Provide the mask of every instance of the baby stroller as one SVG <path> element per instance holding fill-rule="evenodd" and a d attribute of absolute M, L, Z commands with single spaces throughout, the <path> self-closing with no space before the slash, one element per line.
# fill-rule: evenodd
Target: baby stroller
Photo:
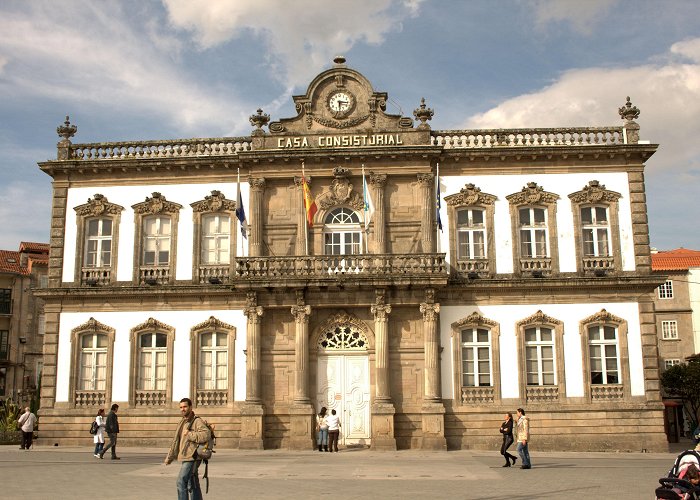
<path fill-rule="evenodd" d="M 700 452 L 693 450 L 687 450 L 678 455 L 672 467 L 669 471 L 666 477 L 658 479 L 661 486 L 655 490 L 657 500 L 700 500 L 700 485 L 694 485 L 689 481 L 684 479 L 686 471 L 691 464 L 694 464 L 696 468 L 700 469 Z"/>

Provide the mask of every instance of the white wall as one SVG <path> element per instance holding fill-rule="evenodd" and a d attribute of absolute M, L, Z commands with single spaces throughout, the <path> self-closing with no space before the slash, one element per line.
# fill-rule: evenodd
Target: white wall
<path fill-rule="evenodd" d="M 560 272 L 573 272 L 577 270 L 572 208 L 568 195 L 581 190 L 592 180 L 597 180 L 609 190 L 618 192 L 622 195 L 619 201 L 620 234 L 623 271 L 634 271 L 635 267 L 630 200 L 628 178 L 626 173 L 597 173 L 534 174 L 520 175 L 501 175 L 441 176 L 440 181 L 441 198 L 457 193 L 468 183 L 474 183 L 482 192 L 496 196 L 494 223 L 497 273 L 513 273 L 513 247 L 509 204 L 506 196 L 519 192 L 530 182 L 535 182 L 546 191 L 558 194 L 560 198 L 557 202 L 557 236 Z M 449 229 L 446 203 L 442 200 L 440 215 L 444 230 L 439 236 L 439 250 L 445 253 L 449 262 Z"/>
<path fill-rule="evenodd" d="M 107 196 L 108 201 L 124 207 L 119 228 L 118 258 L 117 281 L 131 281 L 133 274 L 134 241 L 135 221 L 132 205 L 145 201 L 146 197 L 151 197 L 153 192 L 160 192 L 167 200 L 182 205 L 179 215 L 177 246 L 176 280 L 192 280 L 193 224 L 193 211 L 190 203 L 202 200 L 214 190 L 219 190 L 230 200 L 236 200 L 237 186 L 235 182 L 229 182 L 200 184 L 96 186 L 68 189 L 63 270 L 63 282 L 74 282 L 76 259 L 76 246 L 77 228 L 75 208 L 85 203 L 97 193 Z M 247 241 L 240 237 L 240 231 L 236 222 L 237 240 L 237 255 L 247 255 Z M 249 196 L 249 185 L 242 181 L 241 188 L 246 216 L 250 213 L 248 208 Z"/>
<path fill-rule="evenodd" d="M 441 344 L 444 348 L 441 360 L 442 395 L 444 399 L 452 399 L 455 392 L 453 370 L 453 349 L 451 331 L 451 324 L 475 312 L 500 324 L 500 378 L 503 398 L 519 398 L 518 371 L 523 369 L 518 364 L 516 334 L 516 323 L 534 314 L 540 309 L 547 315 L 564 322 L 564 355 L 566 386 L 566 395 L 570 397 L 584 397 L 583 356 L 579 331 L 579 322 L 603 309 L 627 321 L 628 327 L 628 352 L 632 395 L 644 395 L 644 380 L 642 360 L 641 331 L 639 321 L 639 309 L 637 303 L 580 303 L 576 304 L 535 305 L 451 306 L 442 306 L 440 313 L 440 328 Z"/>
<path fill-rule="evenodd" d="M 690 306 L 692 311 L 691 317 L 694 343 L 694 353 L 700 353 L 700 267 L 690 268 L 688 272 L 688 282 Z"/>
<path fill-rule="evenodd" d="M 210 316 L 236 327 L 234 400 L 240 401 L 245 400 L 246 376 L 245 356 L 243 352 L 246 348 L 246 318 L 241 310 L 210 310 L 208 311 L 147 311 L 99 312 L 61 313 L 60 320 L 56 390 L 56 402 L 69 402 L 69 384 L 71 344 L 70 339 L 71 330 L 85 323 L 92 317 L 101 323 L 115 329 L 113 371 L 112 400 L 116 402 L 128 401 L 130 362 L 130 330 L 136 326 L 143 323 L 151 317 L 174 328 L 175 328 L 173 383 L 173 401 L 178 401 L 184 397 L 191 397 L 190 390 L 190 331 L 192 327 L 207 320 Z"/>

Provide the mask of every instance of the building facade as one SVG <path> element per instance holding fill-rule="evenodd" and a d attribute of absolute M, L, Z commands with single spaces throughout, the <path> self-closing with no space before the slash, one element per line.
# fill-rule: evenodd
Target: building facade
<path fill-rule="evenodd" d="M 37 396 L 43 365 L 44 312 L 42 300 L 34 297 L 34 290 L 47 286 L 49 244 L 22 242 L 18 251 L 0 250 L 0 399 L 9 398 L 24 405 L 28 404 Z"/>
<path fill-rule="evenodd" d="M 629 101 L 619 109 L 623 126 L 555 129 L 431 130 L 432 111 L 423 100 L 410 118 L 386 113 L 387 93 L 375 91 L 367 78 L 339 59 L 310 83 L 305 94 L 294 97 L 297 116 L 273 121 L 260 109 L 249 118 L 254 128 L 248 137 L 160 141 L 72 144 L 76 128 L 67 121 L 60 127 L 57 159 L 38 164 L 54 180 L 49 289 L 42 295 L 46 302 L 45 373 L 42 388 L 42 439 L 70 443 L 83 441 L 85 425 L 98 408 L 118 401 L 125 444 L 165 444 L 177 419 L 176 402 L 187 395 L 217 427 L 220 445 L 248 449 L 313 447 L 313 415 L 323 406 L 338 410 L 343 426 L 341 443 L 383 449 L 493 448 L 502 414 L 519 406 L 529 408 L 539 449 L 661 449 L 665 447 L 653 302 L 649 294 L 663 281 L 651 273 L 643 167 L 658 145 L 639 142 L 638 110 Z M 621 423 L 635 432 L 619 433 Z"/>

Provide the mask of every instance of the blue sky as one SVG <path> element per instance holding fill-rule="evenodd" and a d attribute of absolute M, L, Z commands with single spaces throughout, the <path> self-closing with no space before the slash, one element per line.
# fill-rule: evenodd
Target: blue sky
<path fill-rule="evenodd" d="M 640 110 L 641 139 L 660 144 L 660 149 L 647 163 L 646 184 L 652 246 L 662 249 L 682 247 L 700 249 L 698 196 L 700 183 L 700 3 L 695 0 L 474 0 L 470 1 L 428 0 L 181 0 L 104 2 L 97 0 L 2 1 L 0 10 L 0 249 L 17 249 L 20 241 L 48 241 L 52 179 L 41 172 L 35 162 L 56 157 L 57 127 L 68 113 L 79 130 L 73 142 L 88 142 L 248 135 L 252 128 L 247 118 L 260 106 L 276 120 L 295 115 L 291 96 L 304 93 L 313 76 L 330 67 L 335 54 L 345 55 L 349 66 L 367 75 L 376 90 L 389 93 L 389 111 L 411 116 L 423 96 L 435 113 L 432 129 L 620 125 L 617 110 L 629 95 Z"/>

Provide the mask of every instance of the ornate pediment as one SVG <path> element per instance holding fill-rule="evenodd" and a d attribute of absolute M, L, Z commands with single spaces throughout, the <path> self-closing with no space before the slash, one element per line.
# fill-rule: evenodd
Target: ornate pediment
<path fill-rule="evenodd" d="M 570 194 L 569 197 L 572 202 L 581 204 L 584 203 L 603 203 L 616 202 L 622 195 L 617 192 L 607 190 L 604 184 L 600 184 L 598 180 L 593 180 L 580 191 Z"/>
<path fill-rule="evenodd" d="M 113 203 L 110 203 L 104 195 L 98 193 L 94 195 L 94 197 L 88 199 L 87 203 L 74 208 L 78 216 L 118 215 L 125 209 L 121 206 Z"/>
<path fill-rule="evenodd" d="M 515 324 L 519 327 L 524 327 L 532 325 L 560 325 L 563 323 L 561 321 L 555 318 L 549 316 L 545 314 L 539 309 L 536 313 L 520 321 Z"/>
<path fill-rule="evenodd" d="M 177 213 L 182 207 L 182 205 L 173 202 L 167 201 L 165 197 L 159 192 L 154 192 L 151 197 L 146 197 L 145 201 L 134 205 L 132 207 L 135 213 L 141 214 Z"/>
<path fill-rule="evenodd" d="M 492 320 L 486 318 L 479 313 L 475 311 L 470 315 L 455 322 L 450 325 L 454 330 L 458 330 L 464 327 L 471 326 L 484 326 L 492 328 L 498 326 L 498 323 Z"/>
<path fill-rule="evenodd" d="M 198 324 L 192 328 L 192 332 L 198 332 L 202 330 L 227 330 L 231 331 L 235 330 L 235 327 L 231 325 L 221 321 L 217 319 L 213 316 L 211 316 L 206 320 Z"/>
<path fill-rule="evenodd" d="M 444 200 L 447 205 L 457 207 L 466 206 L 493 205 L 498 197 L 494 195 L 482 193 L 480 188 L 476 187 L 473 183 L 468 183 L 461 189 L 459 193 L 451 195 L 445 196 Z"/>
<path fill-rule="evenodd" d="M 226 199 L 223 193 L 217 190 L 213 190 L 210 195 L 206 196 L 204 200 L 198 201 L 191 204 L 194 212 L 207 212 L 230 211 L 235 211 L 237 205 L 235 201 Z"/>
<path fill-rule="evenodd" d="M 174 328 L 155 319 L 151 317 L 147 319 L 144 323 L 138 325 L 132 329 L 132 332 L 157 331 L 169 332 L 174 332 Z"/>
<path fill-rule="evenodd" d="M 584 319 L 582 322 L 584 324 L 598 324 L 605 323 L 620 324 L 625 322 L 625 320 L 610 313 L 604 309 L 601 309 L 601 311 Z"/>
<path fill-rule="evenodd" d="M 335 177 L 329 186 L 328 191 L 322 194 L 319 198 L 318 203 L 321 208 L 326 210 L 337 206 L 344 205 L 349 206 L 355 210 L 362 210 L 364 207 L 364 200 L 360 193 L 353 191 L 353 187 L 348 178 L 351 172 L 347 169 L 342 167 L 336 167 L 333 172 Z"/>
<path fill-rule="evenodd" d="M 560 198 L 557 194 L 544 191 L 544 189 L 535 182 L 530 182 L 519 192 L 506 196 L 506 199 L 513 205 L 520 205 L 553 204 Z"/>
<path fill-rule="evenodd" d="M 71 330 L 73 334 L 92 333 L 112 333 L 116 330 L 104 324 L 103 324 L 96 320 L 91 316 L 87 322 Z"/>
<path fill-rule="evenodd" d="M 331 350 L 367 350 L 369 347 L 369 339 L 371 335 L 369 328 L 360 320 L 355 316 L 343 311 L 329 317 L 318 329 L 318 337 L 316 342 L 317 348 Z"/>

